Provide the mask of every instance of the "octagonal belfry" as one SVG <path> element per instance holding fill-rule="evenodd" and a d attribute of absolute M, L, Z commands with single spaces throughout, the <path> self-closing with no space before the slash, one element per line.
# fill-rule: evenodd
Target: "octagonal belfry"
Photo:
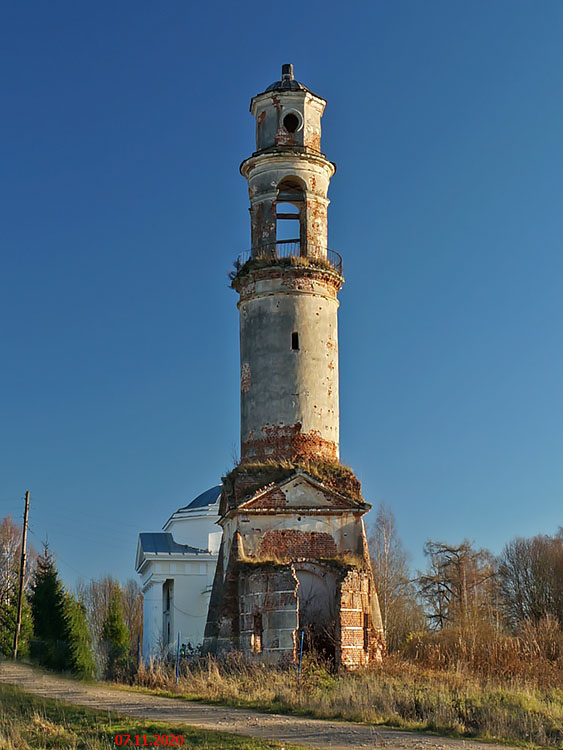
<path fill-rule="evenodd" d="M 371 506 L 362 499 L 360 484 L 350 469 L 339 463 L 338 293 L 343 283 L 341 256 L 327 247 L 328 187 L 337 167 L 321 153 L 321 119 L 327 102 L 294 79 L 293 65 L 283 65 L 281 79 L 253 98 L 250 110 L 256 121 L 256 151 L 241 164 L 241 173 L 248 181 L 251 221 L 251 248 L 236 259 L 231 285 L 239 294 L 241 373 L 241 461 L 223 480 L 220 516 L 223 538 L 206 627 L 205 646 L 212 651 L 237 647 L 254 659 L 270 662 L 296 658 L 300 641 L 351 669 L 382 657 L 384 646 L 379 608 L 367 551 L 363 517 Z"/>

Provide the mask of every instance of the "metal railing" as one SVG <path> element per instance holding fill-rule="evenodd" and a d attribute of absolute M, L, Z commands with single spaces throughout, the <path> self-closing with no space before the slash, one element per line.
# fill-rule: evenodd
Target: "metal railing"
<path fill-rule="evenodd" d="M 321 261 L 325 261 L 336 271 L 342 275 L 343 265 L 341 256 L 336 252 L 327 248 L 323 248 L 313 245 L 308 245 L 297 240 L 280 240 L 273 243 L 264 244 L 258 248 L 252 248 L 240 254 L 236 259 L 234 263 L 234 274 L 235 276 L 250 259 L 270 259 L 275 262 L 277 260 L 287 258 L 304 258 L 317 259 Z"/>

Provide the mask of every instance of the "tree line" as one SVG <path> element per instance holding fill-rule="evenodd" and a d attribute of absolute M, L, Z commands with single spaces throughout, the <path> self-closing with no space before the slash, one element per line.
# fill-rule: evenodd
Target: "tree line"
<path fill-rule="evenodd" d="M 462 652 L 476 662 L 479 648 L 498 660 L 518 651 L 521 663 L 537 652 L 553 660 L 563 659 L 563 527 L 556 534 L 514 539 L 506 544 L 499 557 L 464 540 L 456 545 L 430 540 L 423 547 L 428 569 L 410 575 L 408 556 L 400 539 L 393 513 L 382 503 L 371 528 L 368 541 L 388 651 L 440 661 L 457 660 Z M 19 652 L 46 666 L 83 677 L 127 678 L 137 667 L 142 629 L 142 595 L 138 583 L 132 579 L 122 586 L 109 575 L 97 581 L 79 582 L 74 593 L 62 585 L 53 555 L 46 544 L 39 555 L 31 546 L 25 580 Z M 21 531 L 8 516 L 0 522 L 0 654 L 11 656 L 16 620 Z"/>
<path fill-rule="evenodd" d="M 126 678 L 137 665 L 139 644 L 142 634 L 142 595 L 138 583 L 131 579 L 123 586 L 109 575 L 98 581 L 78 582 L 75 593 L 64 587 L 60 579 L 54 556 L 46 543 L 40 555 L 31 546 L 28 552 L 28 564 L 25 580 L 18 653 L 52 669 L 69 672 L 82 678 L 104 677 L 108 679 Z M 11 656 L 16 624 L 21 531 L 9 516 L 0 521 L 0 653 L 7 657 Z"/>
<path fill-rule="evenodd" d="M 499 556 L 494 556 L 489 550 L 476 548 L 467 539 L 456 545 L 430 540 L 423 546 L 428 568 L 411 577 L 406 553 L 398 535 L 395 519 L 391 510 L 381 503 L 369 535 L 369 546 L 388 650 L 392 652 L 401 650 L 416 633 L 445 633 L 457 629 L 466 640 L 480 633 L 515 636 L 531 628 L 543 628 L 554 634 L 558 643 L 563 643 L 563 526 L 553 535 L 539 535 L 529 538 L 517 538 L 507 543 Z"/>

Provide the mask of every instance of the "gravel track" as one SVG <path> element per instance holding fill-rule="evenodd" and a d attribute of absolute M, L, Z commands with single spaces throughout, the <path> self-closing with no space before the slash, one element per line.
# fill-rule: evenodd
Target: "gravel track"
<path fill-rule="evenodd" d="M 30 693 L 96 709 L 110 710 L 118 714 L 170 723 L 171 727 L 182 723 L 203 729 L 215 730 L 327 750 L 358 750 L 367 748 L 393 750 L 493 750 L 506 750 L 505 746 L 446 738 L 354 723 L 272 714 L 265 714 L 250 710 L 226 707 L 157 696 L 95 684 L 84 684 L 65 677 L 49 674 L 24 664 L 5 661 L 0 663 L 0 682 L 11 683 Z"/>

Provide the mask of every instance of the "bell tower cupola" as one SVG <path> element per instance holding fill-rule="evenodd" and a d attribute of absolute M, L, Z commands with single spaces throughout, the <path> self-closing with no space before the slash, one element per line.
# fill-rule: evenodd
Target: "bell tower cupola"
<path fill-rule="evenodd" d="M 241 164 L 241 172 L 248 182 L 251 220 L 251 248 L 236 260 L 232 286 L 239 292 L 241 369 L 241 461 L 266 459 L 298 461 L 317 459 L 339 460 L 337 293 L 343 282 L 341 257 L 328 249 L 327 232 L 328 187 L 336 166 L 321 153 L 321 119 L 327 102 L 295 79 L 292 64 L 282 65 L 281 78 L 251 100 L 250 110 L 256 121 L 256 151 Z"/>
<path fill-rule="evenodd" d="M 299 255 L 305 256 L 327 257 L 327 215 L 329 182 L 336 168 L 321 152 L 321 119 L 327 102 L 294 78 L 293 65 L 284 64 L 281 78 L 251 100 L 250 110 L 256 121 L 256 152 L 241 165 L 241 172 L 248 180 L 251 205 L 251 241 L 253 254 L 271 253 L 282 241 L 293 240 L 299 243 Z"/>

